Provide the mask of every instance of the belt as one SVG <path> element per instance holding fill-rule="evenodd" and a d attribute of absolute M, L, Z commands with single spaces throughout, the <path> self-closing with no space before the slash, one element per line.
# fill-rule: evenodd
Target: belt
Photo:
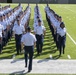
<path fill-rule="evenodd" d="M 24 45 L 26 46 L 23 47 L 33 47 L 33 45 L 29 46 Z"/>
<path fill-rule="evenodd" d="M 61 37 L 65 37 L 65 34 L 64 36 L 58 35 Z"/>
<path fill-rule="evenodd" d="M 37 34 L 35 35 L 41 36 L 44 34 Z"/>
<path fill-rule="evenodd" d="M 23 34 L 15 34 L 15 35 L 19 36 Z"/>
<path fill-rule="evenodd" d="M 4 29 L 5 32 L 7 29 Z"/>

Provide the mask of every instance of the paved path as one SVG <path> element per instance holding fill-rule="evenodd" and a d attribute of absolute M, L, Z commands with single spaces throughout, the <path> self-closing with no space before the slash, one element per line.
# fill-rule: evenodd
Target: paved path
<path fill-rule="evenodd" d="M 33 71 L 32 69 L 31 73 L 46 74 L 44 73 L 49 74 L 76 74 L 76 60 L 53 60 L 49 59 L 39 60 L 34 59 L 33 62 Z M 0 73 L 10 73 L 8 74 L 16 73 L 20 74 L 21 73 L 27 73 L 27 68 L 24 67 L 24 60 L 20 59 L 22 60 L 5 59 L 1 60 L 0 61 Z"/>

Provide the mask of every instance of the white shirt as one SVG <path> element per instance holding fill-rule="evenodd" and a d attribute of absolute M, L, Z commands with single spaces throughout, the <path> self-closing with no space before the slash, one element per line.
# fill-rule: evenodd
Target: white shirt
<path fill-rule="evenodd" d="M 3 25 L 0 24 L 0 37 L 2 37 L 2 32 L 4 29 Z"/>
<path fill-rule="evenodd" d="M 66 28 L 62 28 L 64 29 L 60 28 L 59 36 L 60 35 L 62 38 L 66 33 Z"/>
<path fill-rule="evenodd" d="M 19 34 L 17 35 L 22 34 L 23 34 L 23 33 L 25 30 L 24 26 L 20 25 L 15 25 L 13 28 L 13 32 L 14 30 L 15 34 Z"/>
<path fill-rule="evenodd" d="M 35 27 L 34 32 L 39 35 L 44 34 L 42 33 L 46 30 L 44 26 L 40 25 L 42 26 L 39 26 Z"/>
<path fill-rule="evenodd" d="M 26 34 L 22 36 L 21 42 L 26 46 L 33 46 L 36 41 L 35 35 L 34 35 L 31 33 L 26 33 Z"/>

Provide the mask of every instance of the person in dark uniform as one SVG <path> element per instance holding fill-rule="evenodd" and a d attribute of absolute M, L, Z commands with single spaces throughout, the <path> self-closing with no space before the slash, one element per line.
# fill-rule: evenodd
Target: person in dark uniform
<path fill-rule="evenodd" d="M 42 53 L 43 41 L 46 31 L 45 27 L 42 25 L 41 20 L 38 20 L 38 25 L 39 26 L 35 27 L 34 31 L 37 41 L 36 43 L 37 51 L 38 56 L 41 52 Z"/>
<path fill-rule="evenodd" d="M 65 47 L 66 37 L 66 31 L 65 24 L 62 22 L 60 25 L 61 29 L 60 27 L 59 38 L 59 55 L 61 56 L 63 50 L 63 55 L 65 52 L 64 51 Z"/>
<path fill-rule="evenodd" d="M 22 44 L 22 48 L 23 50 L 23 46 L 24 44 L 25 56 L 25 67 L 27 67 L 28 63 L 27 65 L 28 59 L 28 53 L 29 55 L 29 62 L 28 71 L 29 73 L 32 69 L 32 61 L 33 57 L 34 47 L 36 43 L 36 41 L 35 34 L 34 36 L 31 32 L 31 28 L 29 27 L 28 26 L 26 30 L 27 32 L 27 33 L 23 35 L 21 40 Z"/>
<path fill-rule="evenodd" d="M 18 18 L 17 20 L 17 26 L 16 24 L 13 28 L 13 31 L 15 35 L 16 46 L 17 54 L 18 56 L 19 54 L 20 52 L 21 54 L 21 39 L 22 35 L 25 31 L 25 30 L 24 26 L 20 25 L 20 22 Z"/>

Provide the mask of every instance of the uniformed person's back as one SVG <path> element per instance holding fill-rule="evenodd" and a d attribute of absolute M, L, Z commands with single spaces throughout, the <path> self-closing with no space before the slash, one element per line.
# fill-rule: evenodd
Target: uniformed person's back
<path fill-rule="evenodd" d="M 27 33 L 23 35 L 23 36 L 21 40 L 23 46 L 24 44 L 25 56 L 25 67 L 27 67 L 27 63 L 28 59 L 27 60 L 28 57 L 28 53 L 29 55 L 29 62 L 28 71 L 29 73 L 32 69 L 32 62 L 33 56 L 34 46 L 36 42 L 35 34 L 34 36 L 31 32 L 31 30 L 29 26 L 26 30 L 27 32 Z"/>

